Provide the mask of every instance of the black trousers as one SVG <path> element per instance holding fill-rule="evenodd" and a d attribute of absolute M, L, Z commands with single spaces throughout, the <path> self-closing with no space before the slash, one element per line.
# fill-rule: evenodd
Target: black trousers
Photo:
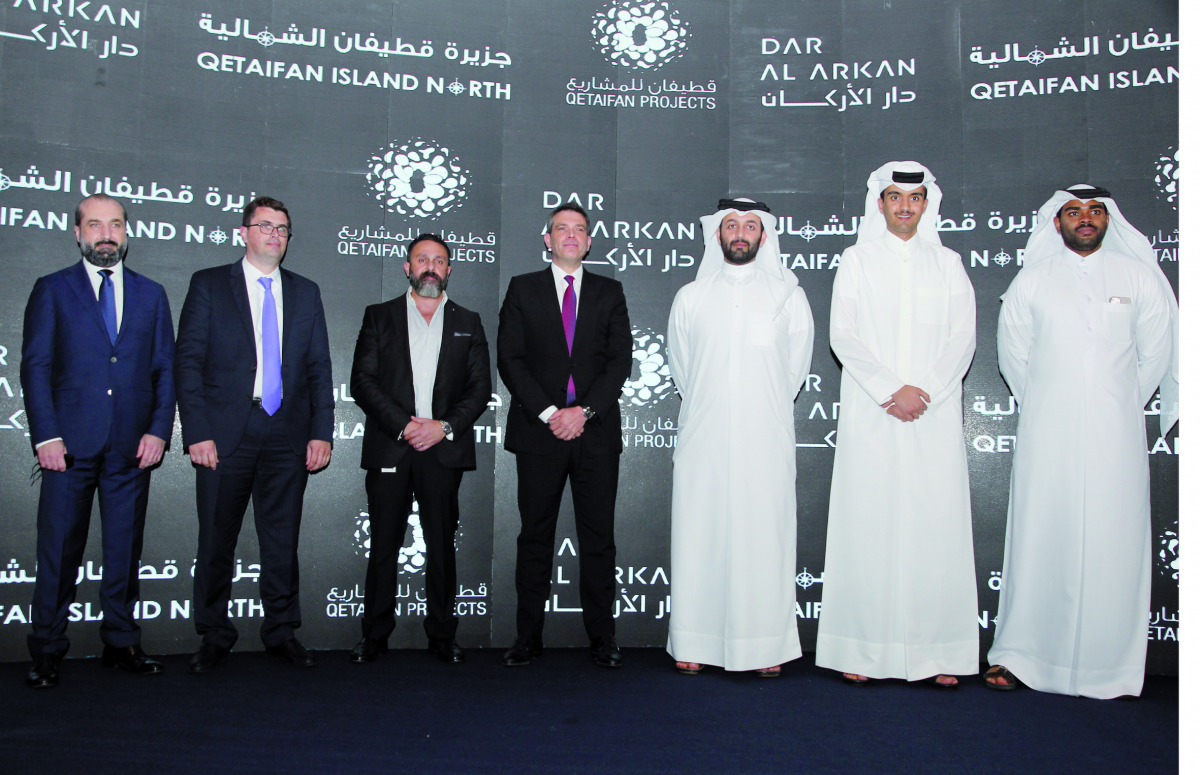
<path fill-rule="evenodd" d="M 394 472 L 366 471 L 366 486 L 370 516 L 371 549 L 368 561 L 362 630 L 364 637 L 385 640 L 395 628 L 398 560 L 415 497 L 425 548 L 425 604 L 424 630 L 429 640 L 446 640 L 455 637 L 458 621 L 453 612 L 457 591 L 455 539 L 459 519 L 458 492 L 463 473 L 462 469 L 448 468 L 439 463 L 433 450 L 409 450 Z"/>
<path fill-rule="evenodd" d="M 586 632 L 590 639 L 614 635 L 615 559 L 614 514 L 619 472 L 619 452 L 597 454 L 586 450 L 579 438 L 559 445 L 553 453 L 545 455 L 518 452 L 516 456 L 518 479 L 518 504 L 521 520 L 516 559 L 517 637 L 541 638 L 545 618 L 545 605 L 550 592 L 555 532 L 563 491 L 568 477 L 571 485 L 578 542 L 581 585 L 581 604 Z"/>
<path fill-rule="evenodd" d="M 259 592 L 263 607 L 262 641 L 268 648 L 286 642 L 301 625 L 298 547 L 303 498 L 308 479 L 304 454 L 297 454 L 286 440 L 284 412 L 269 416 L 259 406 L 253 409 L 241 442 L 235 451 L 220 455 L 217 470 L 197 466 L 197 507 L 199 519 L 199 537 L 193 599 L 196 630 L 207 643 L 231 649 L 239 634 L 227 611 L 231 597 L 236 546 L 247 505 L 252 501 L 260 554 Z"/>

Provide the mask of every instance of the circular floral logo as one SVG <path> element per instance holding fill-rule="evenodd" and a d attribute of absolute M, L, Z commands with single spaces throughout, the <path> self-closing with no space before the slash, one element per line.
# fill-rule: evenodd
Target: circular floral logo
<path fill-rule="evenodd" d="M 637 369 L 637 377 L 626 380 L 622 389 L 623 399 L 636 406 L 650 406 L 657 403 L 673 389 L 669 367 L 666 361 L 665 339 L 662 335 L 634 328 L 632 332 L 634 344 L 633 358 Z"/>
<path fill-rule="evenodd" d="M 1161 154 L 1155 164 L 1155 174 L 1154 181 L 1158 188 L 1157 196 L 1171 204 L 1173 209 L 1178 209 L 1179 162 L 1178 157 L 1178 150 L 1171 147 L 1166 154 Z"/>
<path fill-rule="evenodd" d="M 418 514 L 418 503 L 414 500 L 412 507 L 412 512 L 408 518 L 409 532 L 412 539 L 401 547 L 398 557 L 400 574 L 413 574 L 421 572 L 424 567 L 426 547 Z M 361 510 L 356 520 L 354 539 L 356 546 L 356 554 L 360 554 L 364 557 L 369 557 L 371 548 L 371 518 L 367 511 Z"/>
<path fill-rule="evenodd" d="M 1159 539 L 1159 547 L 1157 553 L 1160 562 L 1158 568 L 1159 572 L 1166 577 L 1178 581 L 1179 577 L 1179 551 L 1178 522 L 1176 521 L 1173 529 L 1166 529 Z"/>
<path fill-rule="evenodd" d="M 626 67 L 650 70 L 656 70 L 676 58 L 687 48 L 688 23 L 680 20 L 668 3 L 655 0 L 644 2 L 633 0 L 613 0 L 593 14 L 592 43 L 610 62 Z"/>
<path fill-rule="evenodd" d="M 448 149 L 420 138 L 415 138 L 403 144 L 394 140 L 368 159 L 367 186 L 383 208 L 405 216 L 436 217 L 462 205 L 466 200 L 470 183 L 468 177 L 469 171 L 463 167 L 461 160 Z"/>

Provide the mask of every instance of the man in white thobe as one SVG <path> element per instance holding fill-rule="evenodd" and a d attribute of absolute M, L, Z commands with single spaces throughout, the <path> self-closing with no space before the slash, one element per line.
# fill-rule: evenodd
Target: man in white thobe
<path fill-rule="evenodd" d="M 928 680 L 941 688 L 957 687 L 956 675 L 977 674 L 979 661 L 977 600 L 967 463 L 963 437 L 962 381 L 975 351 L 975 296 L 959 255 L 941 244 L 937 231 L 941 193 L 930 170 L 915 162 L 892 162 L 871 173 L 858 243 L 844 251 L 832 288 L 830 344 L 843 367 L 840 414 L 830 496 L 823 596 L 815 664 L 842 672 L 846 682 L 861 686 L 871 679 Z"/>
<path fill-rule="evenodd" d="M 1041 209 L 1024 255 L 1024 265 L 1004 295 L 998 331 L 999 367 L 1019 405 L 1020 415 L 1012 473 L 998 624 L 985 679 L 989 688 L 1012 689 L 1020 682 L 1041 691 L 1098 698 L 1140 694 L 1144 676 L 1151 577 L 1150 494 L 1144 407 L 1162 381 L 1164 434 L 1177 419 L 1177 368 L 1172 367 L 1177 303 L 1148 240 L 1126 221 L 1107 191 L 1084 185 L 1058 191 Z"/>
<path fill-rule="evenodd" d="M 792 404 L 807 379 L 813 346 L 813 321 L 807 299 L 794 274 L 781 265 L 775 218 L 761 202 L 722 199 L 717 213 L 700 219 L 706 248 L 696 279 L 679 290 L 671 307 L 668 348 L 671 373 L 682 399 L 673 480 L 671 568 L 672 596 L 667 649 L 683 674 L 695 674 L 706 664 L 736 671 L 755 670 L 764 677 L 778 676 L 782 663 L 801 657 L 795 610 L 796 495 L 795 429 Z"/>

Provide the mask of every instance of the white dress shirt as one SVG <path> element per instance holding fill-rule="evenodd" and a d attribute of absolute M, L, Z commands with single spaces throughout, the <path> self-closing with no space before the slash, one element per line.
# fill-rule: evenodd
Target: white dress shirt
<path fill-rule="evenodd" d="M 242 265 L 253 322 L 257 364 L 253 392 L 253 398 L 262 398 L 262 365 L 263 361 L 262 344 L 262 310 L 265 294 L 262 284 L 258 282 L 259 278 L 267 277 L 271 279 L 271 291 L 275 301 L 280 352 L 282 365 L 283 320 L 283 296 L 280 271 L 278 266 L 269 274 L 264 274 L 251 264 L 247 259 L 243 258 Z"/>

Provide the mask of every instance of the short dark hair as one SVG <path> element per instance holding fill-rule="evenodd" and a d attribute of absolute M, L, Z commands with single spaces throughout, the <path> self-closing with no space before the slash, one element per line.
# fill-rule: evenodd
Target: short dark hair
<path fill-rule="evenodd" d="M 584 217 L 586 229 L 590 233 L 590 218 L 588 214 L 579 204 L 572 202 L 567 202 L 555 208 L 547 219 L 546 224 L 546 229 L 548 233 L 552 227 L 554 217 L 558 214 L 565 211 L 569 211 L 577 213 Z"/>
<path fill-rule="evenodd" d="M 245 206 L 243 213 L 242 226 L 247 227 L 251 225 L 251 220 L 255 211 L 261 207 L 276 210 L 284 213 L 287 218 L 287 225 L 290 233 L 291 229 L 291 224 L 290 215 L 285 205 L 280 201 L 271 197 L 261 196 L 254 199 Z"/>
<path fill-rule="evenodd" d="M 127 210 L 123 202 L 105 193 L 96 193 L 87 197 L 80 201 L 75 210 L 74 222 L 76 227 L 80 226 L 82 221 L 82 205 L 89 200 L 110 201 L 117 203 L 121 207 L 124 221 L 128 223 L 128 217 Z"/>
<path fill-rule="evenodd" d="M 405 255 L 406 255 L 405 261 L 407 262 L 408 258 L 416 244 L 425 241 L 432 241 L 443 247 L 446 251 L 448 257 L 452 256 L 453 252 L 443 238 L 439 235 L 432 233 L 422 233 L 411 240 L 408 244 Z"/>

